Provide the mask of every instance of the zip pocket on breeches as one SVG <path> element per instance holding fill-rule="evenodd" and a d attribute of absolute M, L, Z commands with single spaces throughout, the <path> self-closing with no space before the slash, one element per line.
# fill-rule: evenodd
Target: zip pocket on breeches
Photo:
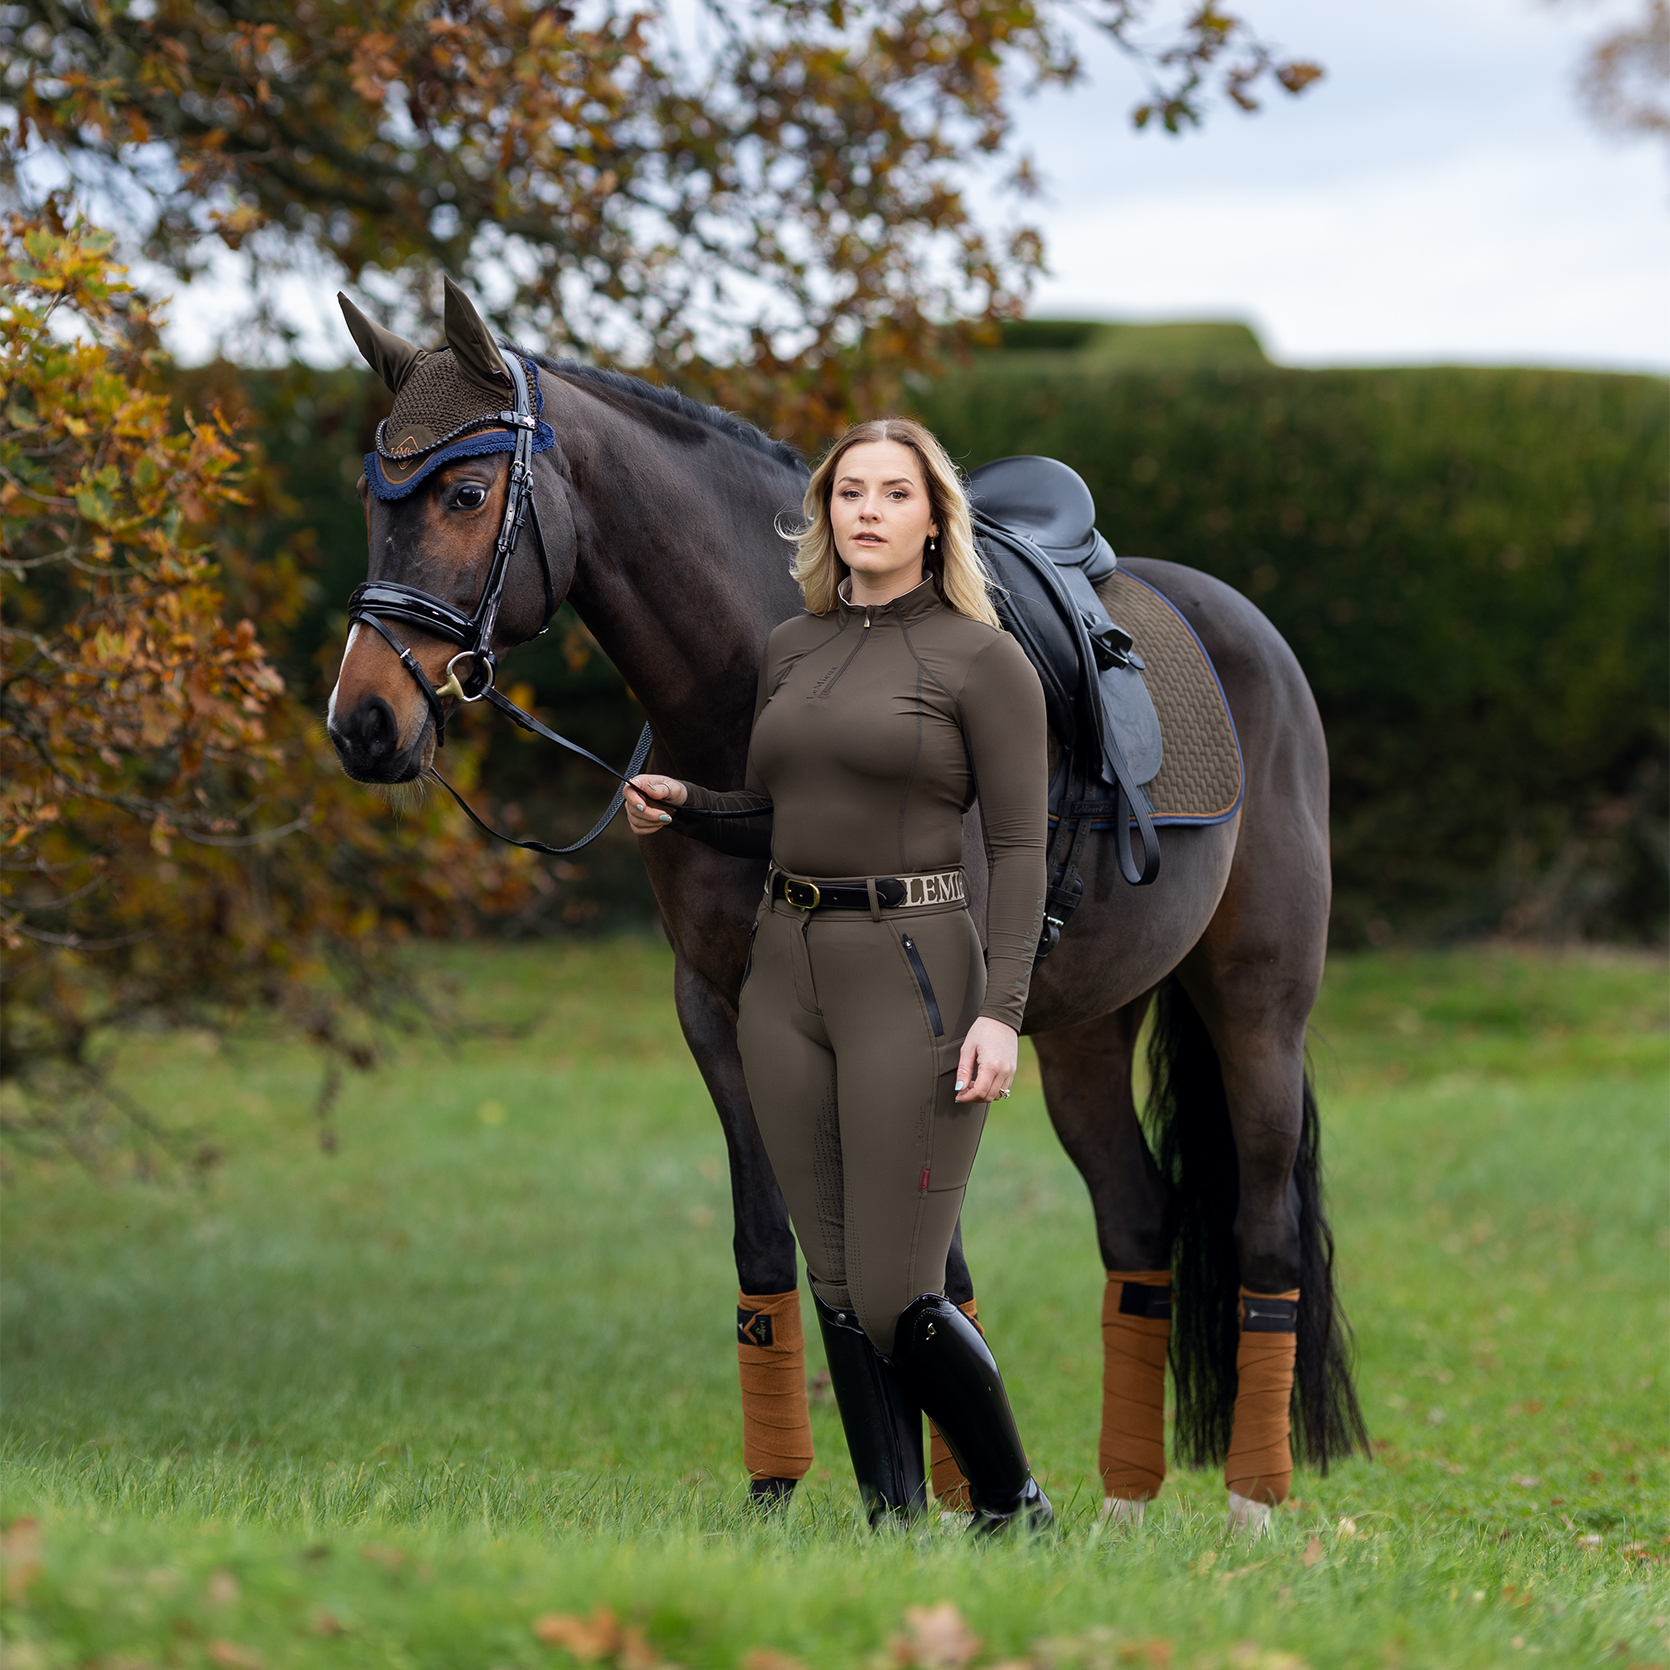
<path fill-rule="evenodd" d="M 901 937 L 901 942 L 912 971 L 917 981 L 926 1006 L 933 1036 L 941 1037 L 944 1030 L 940 1010 L 923 960 L 913 939 L 908 934 Z"/>

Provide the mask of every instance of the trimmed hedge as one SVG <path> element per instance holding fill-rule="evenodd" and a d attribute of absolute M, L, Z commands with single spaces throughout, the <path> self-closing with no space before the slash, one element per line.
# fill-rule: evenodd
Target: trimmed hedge
<path fill-rule="evenodd" d="M 1667 605 L 1665 463 L 1670 450 L 1670 411 L 1661 379 L 1558 371 L 1445 368 L 1307 372 L 1236 363 L 1176 370 L 1104 369 L 1030 353 L 992 356 L 920 393 L 919 412 L 966 466 L 1021 451 L 1054 455 L 1081 472 L 1097 498 L 1100 527 L 1121 554 L 1161 558 L 1205 569 L 1251 596 L 1289 640 L 1311 680 L 1328 731 L 1332 764 L 1336 939 L 1346 943 L 1506 932 L 1660 940 L 1665 933 Z"/>
<path fill-rule="evenodd" d="M 1494 933 L 1660 940 L 1665 936 L 1667 612 L 1665 462 L 1670 450 L 1670 405 L 1660 379 L 1534 370 L 1434 369 L 1304 372 L 1266 366 L 1223 326 L 1210 343 L 1219 364 L 1169 367 L 1145 337 L 1019 342 L 920 392 L 918 410 L 967 466 L 1014 452 L 1046 452 L 1070 462 L 1092 486 L 1102 528 L 1120 554 L 1162 557 L 1212 572 L 1254 598 L 1293 645 L 1319 699 L 1332 755 L 1336 941 L 1347 944 Z M 286 476 L 295 515 L 269 531 L 273 548 L 299 528 L 316 530 L 314 603 L 280 648 L 288 676 L 325 698 L 343 642 L 345 597 L 365 572 L 363 521 L 351 488 L 387 394 L 365 373 L 211 368 L 180 374 L 182 398 L 200 408 L 210 391 L 250 408 L 251 428 Z M 506 663 L 506 683 L 526 682 L 547 714 L 607 757 L 625 757 L 642 719 L 618 675 L 601 655 L 570 663 L 578 642 L 567 610 L 552 633 Z M 484 777 L 518 828 L 579 834 L 607 793 L 603 778 L 493 725 Z M 557 907 L 569 921 L 619 921 L 652 910 L 629 840 L 605 841 L 569 870 Z"/>

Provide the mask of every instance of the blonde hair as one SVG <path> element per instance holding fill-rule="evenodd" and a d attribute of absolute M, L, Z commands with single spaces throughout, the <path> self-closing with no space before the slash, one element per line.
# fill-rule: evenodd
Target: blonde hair
<path fill-rule="evenodd" d="M 974 541 L 970 511 L 959 472 L 933 433 L 911 419 L 892 417 L 857 423 L 833 444 L 812 473 L 803 501 L 805 525 L 794 537 L 796 553 L 792 569 L 811 614 L 827 614 L 837 606 L 839 585 L 851 572 L 837 551 L 829 511 L 836 468 L 847 451 L 857 445 L 890 441 L 909 447 L 919 462 L 934 521 L 940 529 L 935 550 L 924 548 L 923 569 L 947 607 L 997 628 L 1000 624 L 989 597 L 990 578 Z"/>

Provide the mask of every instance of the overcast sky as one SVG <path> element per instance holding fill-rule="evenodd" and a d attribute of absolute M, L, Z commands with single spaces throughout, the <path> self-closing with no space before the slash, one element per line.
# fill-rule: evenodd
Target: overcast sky
<path fill-rule="evenodd" d="M 1404 0 L 1374 6 L 1343 0 L 1244 0 L 1243 10 L 1291 52 L 1322 61 L 1328 74 L 1298 99 L 1277 92 L 1256 117 L 1220 110 L 1204 130 L 1180 139 L 1131 132 L 1127 116 L 1141 85 L 1110 48 L 1093 54 L 1093 86 L 1039 97 L 1024 107 L 1024 136 L 1053 185 L 1041 212 L 1053 267 L 1032 308 L 1037 314 L 1138 319 L 1239 316 L 1257 327 L 1273 357 L 1300 365 L 1456 361 L 1670 369 L 1670 158 L 1646 143 L 1626 145 L 1597 134 L 1579 110 L 1571 88 L 1585 41 L 1622 8 L 1509 0 Z"/>
<path fill-rule="evenodd" d="M 1046 231 L 1052 272 L 1037 290 L 1034 314 L 1118 319 L 1241 318 L 1254 325 L 1274 358 L 1296 365 L 1469 362 L 1670 370 L 1670 165 L 1660 149 L 1599 136 L 1580 113 L 1571 88 L 1585 41 L 1610 17 L 1635 11 L 1638 0 L 1549 5 L 1539 0 L 1242 0 L 1266 36 L 1326 66 L 1327 76 L 1297 100 L 1277 91 L 1254 118 L 1220 108 L 1204 130 L 1177 139 L 1130 129 L 1141 84 L 1111 47 L 1090 43 L 1090 82 L 1022 102 L 1021 142 L 1036 155 L 1050 190 L 1029 212 Z M 183 359 L 206 358 L 236 297 L 211 280 L 175 298 L 171 342 Z M 322 280 L 290 286 L 299 313 L 317 322 L 302 340 L 307 358 L 336 360 L 352 353 Z"/>

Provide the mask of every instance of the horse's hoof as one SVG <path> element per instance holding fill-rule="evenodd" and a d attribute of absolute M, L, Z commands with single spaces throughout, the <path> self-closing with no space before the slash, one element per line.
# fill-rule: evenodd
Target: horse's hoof
<path fill-rule="evenodd" d="M 775 1512 L 784 1507 L 792 1496 L 798 1481 L 791 1479 L 767 1477 L 750 1479 L 749 1493 L 751 1502 L 769 1512 Z"/>
<path fill-rule="evenodd" d="M 939 1516 L 939 1527 L 945 1534 L 960 1534 L 968 1530 L 974 1519 L 973 1510 L 947 1508 L 941 1510 Z"/>
<path fill-rule="evenodd" d="M 1249 1499 L 1231 1490 L 1229 1494 L 1227 1529 L 1230 1534 L 1255 1539 L 1268 1534 L 1271 1521 L 1272 1509 L 1270 1505 Z"/>
<path fill-rule="evenodd" d="M 1141 1526 L 1144 1520 L 1147 1503 L 1144 1499 L 1117 1498 L 1110 1496 L 1105 1499 L 1099 1516 L 1104 1523 L 1115 1525 L 1124 1524 Z"/>

